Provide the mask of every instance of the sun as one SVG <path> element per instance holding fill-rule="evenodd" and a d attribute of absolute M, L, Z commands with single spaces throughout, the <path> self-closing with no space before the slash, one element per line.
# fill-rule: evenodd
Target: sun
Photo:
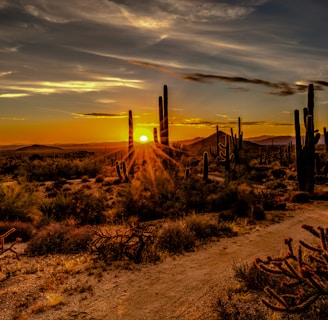
<path fill-rule="evenodd" d="M 139 139 L 141 143 L 145 143 L 148 142 L 148 137 L 145 135 L 141 135 Z"/>

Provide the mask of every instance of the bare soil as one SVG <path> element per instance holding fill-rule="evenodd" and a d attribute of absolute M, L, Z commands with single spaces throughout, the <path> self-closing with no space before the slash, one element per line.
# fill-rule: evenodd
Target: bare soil
<path fill-rule="evenodd" d="M 95 267 L 88 255 L 68 256 L 53 256 L 37 258 L 31 258 L 21 255 L 21 261 L 15 260 L 11 253 L 1 257 L 0 264 L 3 274 L 7 269 L 14 273 L 7 281 L 0 283 L 0 320 L 23 319 L 57 319 L 114 320 L 118 319 L 135 320 L 177 319 L 186 320 L 211 320 L 216 318 L 213 306 L 219 293 L 236 281 L 233 277 L 232 263 L 251 262 L 257 257 L 276 256 L 285 253 L 284 239 L 291 236 L 295 242 L 300 239 L 313 239 L 312 235 L 300 228 L 304 224 L 327 226 L 328 222 L 328 202 L 317 202 L 297 206 L 290 212 L 290 217 L 278 224 L 262 227 L 233 238 L 226 238 L 214 243 L 207 244 L 193 252 L 173 257 L 167 257 L 159 263 L 134 266 L 130 266 L 130 270 L 119 268 L 107 268 Z"/>

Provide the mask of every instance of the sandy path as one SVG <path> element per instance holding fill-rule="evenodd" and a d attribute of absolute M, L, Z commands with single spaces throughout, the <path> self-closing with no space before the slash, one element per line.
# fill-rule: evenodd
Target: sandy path
<path fill-rule="evenodd" d="M 27 301 L 26 316 L 18 319 L 39 320 L 167 320 L 171 319 L 188 320 L 214 320 L 213 304 L 217 298 L 219 292 L 231 284 L 233 279 L 233 273 L 232 268 L 233 262 L 251 262 L 257 257 L 265 258 L 269 255 L 275 256 L 286 252 L 283 240 L 287 237 L 291 237 L 296 241 L 300 239 L 314 239 L 309 233 L 301 229 L 301 224 L 309 224 L 315 227 L 320 225 L 328 227 L 328 202 L 315 202 L 288 213 L 294 215 L 279 224 L 269 226 L 238 237 L 222 239 L 218 242 L 210 244 L 191 253 L 169 258 L 160 263 L 139 266 L 134 271 L 124 270 L 111 270 L 102 273 L 102 277 L 92 276 L 86 276 L 88 271 L 70 277 L 65 274 L 58 274 L 65 279 L 63 285 L 73 284 L 75 286 L 89 284 L 94 288 L 92 293 L 75 293 L 64 297 L 64 304 L 37 312 L 31 312 L 30 307 L 38 303 L 32 299 L 37 296 L 42 297 L 44 293 L 35 294 L 40 290 L 42 285 L 49 289 L 49 279 L 53 279 L 50 273 L 48 279 L 44 273 L 26 274 L 12 278 L 5 282 L 0 284 L 0 320 L 12 320 L 15 306 Z M 55 292 L 61 292 L 59 287 Z M 12 293 L 7 296 L 6 292 Z"/>
<path fill-rule="evenodd" d="M 273 225 L 246 235 L 222 240 L 196 252 L 190 253 L 174 258 L 170 258 L 161 263 L 144 267 L 136 271 L 116 271 L 105 275 L 97 287 L 94 296 L 86 301 L 81 301 L 75 319 L 106 319 L 110 320 L 123 319 L 135 320 L 178 319 L 184 320 L 197 319 L 204 319 L 209 320 L 214 319 L 212 305 L 220 289 L 228 285 L 232 275 L 231 267 L 234 261 L 239 262 L 251 261 L 258 257 L 264 258 L 268 255 L 276 255 L 285 252 L 284 240 L 288 235 L 295 240 L 308 238 L 313 239 L 307 232 L 301 229 L 301 225 L 305 223 L 316 227 L 320 225 L 327 225 L 328 219 L 328 203 L 323 202 L 305 206 L 302 210 L 295 211 L 294 217 L 290 218 L 279 224 Z M 82 311 L 83 317 L 77 316 Z"/>

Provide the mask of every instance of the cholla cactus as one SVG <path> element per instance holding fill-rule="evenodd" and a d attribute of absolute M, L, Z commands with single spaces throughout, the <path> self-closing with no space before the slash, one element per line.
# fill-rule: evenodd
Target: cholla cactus
<path fill-rule="evenodd" d="M 300 240 L 298 249 L 295 254 L 291 237 L 285 240 L 288 250 L 287 254 L 283 257 L 274 259 L 269 257 L 264 261 L 260 259 L 256 259 L 255 265 L 269 275 L 278 275 L 288 280 L 281 282 L 281 287 L 287 293 L 277 293 L 271 286 L 264 289 L 270 300 L 262 299 L 263 303 L 268 307 L 276 311 L 291 313 L 296 313 L 304 311 L 317 300 L 322 297 L 328 297 L 328 228 L 318 227 L 316 231 L 313 227 L 303 224 L 302 228 L 308 231 L 314 236 L 320 240 L 320 245 L 312 245 Z"/>

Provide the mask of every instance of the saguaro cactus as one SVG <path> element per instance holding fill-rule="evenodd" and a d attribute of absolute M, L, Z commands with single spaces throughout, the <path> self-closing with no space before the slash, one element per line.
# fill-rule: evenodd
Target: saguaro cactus
<path fill-rule="evenodd" d="M 163 139 L 164 123 L 164 118 L 163 105 L 163 101 L 162 96 L 159 96 L 158 100 L 159 106 L 159 114 L 160 130 L 160 143 L 163 144 Z"/>
<path fill-rule="evenodd" d="M 158 144 L 159 141 L 158 140 L 157 128 L 153 128 L 153 132 L 154 140 L 155 144 Z"/>
<path fill-rule="evenodd" d="M 129 110 L 129 131 L 129 135 L 128 150 L 129 173 L 133 174 L 133 160 L 134 148 L 133 129 L 133 119 L 132 110 Z"/>
<path fill-rule="evenodd" d="M 205 151 L 203 154 L 203 178 L 204 180 L 208 180 L 208 153 Z"/>
<path fill-rule="evenodd" d="M 228 178 L 230 174 L 231 165 L 231 161 L 235 160 L 234 159 L 234 155 L 230 150 L 230 140 L 231 140 L 230 136 L 226 134 L 225 139 L 225 144 L 223 144 L 219 143 L 220 148 L 224 149 L 221 151 L 220 149 L 220 153 L 219 155 L 222 162 L 224 162 L 225 166 L 225 172 L 226 178 Z"/>
<path fill-rule="evenodd" d="M 168 117 L 168 90 L 167 85 L 164 85 L 163 96 L 163 97 L 159 96 L 159 111 L 160 131 L 160 142 L 162 145 L 169 146 L 169 138 Z"/>
<path fill-rule="evenodd" d="M 169 146 L 169 135 L 168 118 L 168 90 L 167 85 L 164 85 L 164 91 L 163 93 L 164 103 L 163 107 L 164 111 L 164 131 L 163 133 L 165 138 L 164 141 L 164 145 Z"/>
<path fill-rule="evenodd" d="M 238 138 L 237 135 L 233 133 L 233 129 L 231 127 L 231 136 L 232 142 L 233 152 L 235 156 L 235 162 L 238 164 L 240 161 L 240 152 L 242 149 L 243 136 L 243 132 L 241 130 L 241 120 L 239 116 L 238 119 Z"/>
<path fill-rule="evenodd" d="M 314 112 L 314 87 L 311 83 L 308 88 L 308 103 L 307 108 L 303 108 L 304 122 L 306 132 L 304 145 L 302 147 L 301 138 L 299 116 L 299 111 L 297 110 L 294 111 L 295 132 L 296 140 L 296 163 L 297 167 L 298 187 L 300 191 L 305 191 L 313 194 L 314 188 L 315 157 L 315 144 L 319 141 L 320 135 L 314 128 Z"/>

